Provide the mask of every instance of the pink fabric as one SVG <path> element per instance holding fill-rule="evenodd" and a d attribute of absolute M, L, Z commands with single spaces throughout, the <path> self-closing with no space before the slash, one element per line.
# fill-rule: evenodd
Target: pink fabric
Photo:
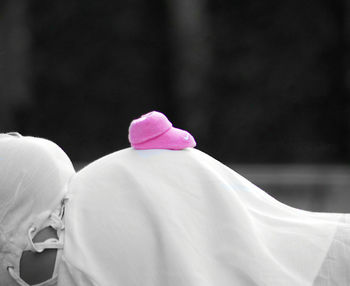
<path fill-rule="evenodd" d="M 196 143 L 193 137 L 189 132 L 173 127 L 171 123 L 164 114 L 156 111 L 153 111 L 144 115 L 139 118 L 132 121 L 129 128 L 129 141 L 134 149 L 163 149 L 180 150 L 189 147 L 195 147 Z"/>

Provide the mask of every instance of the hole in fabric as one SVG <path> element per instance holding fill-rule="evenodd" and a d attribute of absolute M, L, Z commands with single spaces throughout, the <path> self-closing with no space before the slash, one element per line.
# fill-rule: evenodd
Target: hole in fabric
<path fill-rule="evenodd" d="M 20 277 L 28 284 L 32 285 L 44 282 L 52 277 L 55 266 L 57 251 L 56 249 L 46 249 L 41 253 L 37 253 L 30 251 L 23 251 L 20 262 Z M 50 238 L 58 238 L 56 230 L 55 231 L 52 227 L 48 227 L 41 230 L 37 233 L 33 239 L 33 242 L 42 242 Z"/>

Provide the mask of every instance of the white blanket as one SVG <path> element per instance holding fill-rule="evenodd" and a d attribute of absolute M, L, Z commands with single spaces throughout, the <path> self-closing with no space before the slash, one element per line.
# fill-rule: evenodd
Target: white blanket
<path fill-rule="evenodd" d="M 350 278 L 346 271 L 350 268 L 349 216 L 344 214 L 316 213 L 299 210 L 280 203 L 263 191 L 218 161 L 196 149 L 186 149 L 181 151 L 155 150 L 138 151 L 128 148 L 106 156 L 87 166 L 76 175 L 69 188 L 70 198 L 66 208 L 65 217 L 66 230 L 65 245 L 59 270 L 58 286 L 86 285 L 113 286 L 200 286 L 267 285 L 271 286 L 336 285 L 350 285 Z"/>

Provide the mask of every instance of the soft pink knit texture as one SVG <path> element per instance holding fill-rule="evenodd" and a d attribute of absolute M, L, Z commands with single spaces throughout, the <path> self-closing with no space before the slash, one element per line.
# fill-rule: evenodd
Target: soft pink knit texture
<path fill-rule="evenodd" d="M 195 147 L 196 143 L 193 137 L 189 132 L 173 127 L 171 123 L 164 114 L 156 111 L 153 111 L 144 115 L 139 118 L 132 121 L 129 128 L 129 141 L 132 147 L 136 149 L 164 149 L 179 150 L 190 147 Z"/>

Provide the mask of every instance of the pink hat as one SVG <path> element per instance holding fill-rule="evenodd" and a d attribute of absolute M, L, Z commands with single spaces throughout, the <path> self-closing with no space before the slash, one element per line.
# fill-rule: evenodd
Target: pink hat
<path fill-rule="evenodd" d="M 129 129 L 129 135 L 128 137 L 132 147 L 136 149 L 163 149 L 180 150 L 189 147 L 195 147 L 196 143 L 192 135 L 186 131 L 173 127 L 171 123 L 164 114 L 156 111 L 152 111 L 131 122 Z"/>

